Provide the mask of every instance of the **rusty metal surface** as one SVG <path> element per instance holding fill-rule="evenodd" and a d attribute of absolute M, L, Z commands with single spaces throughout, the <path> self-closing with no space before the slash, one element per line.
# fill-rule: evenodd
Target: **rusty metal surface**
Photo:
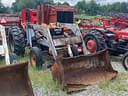
<path fill-rule="evenodd" d="M 37 14 L 40 15 L 41 14 L 41 19 L 40 17 L 38 21 L 41 21 L 42 25 L 43 23 L 48 24 L 58 22 L 57 19 L 57 11 L 61 11 L 70 12 L 75 12 L 76 10 L 68 6 L 58 6 L 52 5 L 48 5 L 44 4 L 46 5 L 41 5 L 41 11 L 42 12 Z M 37 8 L 38 12 L 40 9 L 40 5 L 38 5 Z"/>
<path fill-rule="evenodd" d="M 9 14 L 3 13 L 5 14 L 0 14 L 0 17 L 18 17 L 20 15 L 18 14 Z"/>
<path fill-rule="evenodd" d="M 106 80 L 110 79 L 115 78 L 118 72 L 114 70 L 113 69 L 110 63 L 109 56 L 106 48 L 105 50 L 92 54 L 84 56 L 82 56 L 71 58 L 60 58 L 56 60 L 52 68 L 53 79 L 56 80 L 57 80 L 64 85 L 65 89 L 67 89 L 68 92 L 82 90 L 83 88 L 84 90 L 87 85 L 91 85 L 96 83 L 100 80 Z"/>
<path fill-rule="evenodd" d="M 57 46 L 66 46 L 70 41 L 70 44 L 81 43 L 81 38 L 79 36 L 75 36 L 73 37 L 65 38 L 53 39 L 54 45 Z"/>
<path fill-rule="evenodd" d="M 28 62 L 22 62 L 24 63 L 19 63 L 6 66 L 0 66 L 0 96 L 34 96 L 30 80 L 28 74 Z"/>
<path fill-rule="evenodd" d="M 7 23 L 1 23 L 0 21 L 0 24 L 1 24 L 7 28 L 5 29 L 7 29 L 12 26 L 19 26 L 20 22 L 20 16 L 17 14 L 0 14 L 0 20 L 3 18 L 5 18 L 6 22 Z"/>

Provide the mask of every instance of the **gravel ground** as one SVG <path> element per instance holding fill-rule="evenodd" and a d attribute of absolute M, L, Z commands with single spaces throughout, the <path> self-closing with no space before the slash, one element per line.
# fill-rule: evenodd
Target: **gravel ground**
<path fill-rule="evenodd" d="M 95 85 L 87 87 L 87 90 L 82 91 L 71 94 L 67 94 L 66 96 L 117 96 L 119 95 L 115 95 L 115 92 L 114 94 L 110 92 L 109 90 L 107 95 L 104 95 L 104 93 L 103 89 L 99 88 L 98 85 Z M 121 63 L 121 57 L 111 57 L 111 63 L 113 67 L 113 68 L 119 72 L 124 72 L 125 71 Z M 36 85 L 38 86 L 34 88 L 34 92 L 35 96 L 58 96 L 54 94 L 54 95 L 49 94 L 51 93 L 45 93 L 45 90 L 42 86 L 38 85 Z M 120 96 L 128 96 L 128 92 L 123 92 L 123 95 Z M 64 96 L 66 95 L 61 94 L 63 95 L 58 95 L 60 96 Z"/>
<path fill-rule="evenodd" d="M 125 70 L 122 65 L 121 63 L 121 59 L 122 57 L 121 56 L 119 57 L 112 56 L 111 59 L 111 63 L 113 68 L 119 72 L 125 71 Z"/>

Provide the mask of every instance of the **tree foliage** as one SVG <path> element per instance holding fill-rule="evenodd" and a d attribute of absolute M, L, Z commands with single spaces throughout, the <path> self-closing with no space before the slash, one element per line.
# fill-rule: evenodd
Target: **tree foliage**
<path fill-rule="evenodd" d="M 62 2 L 58 2 L 54 4 L 57 5 L 65 5 L 69 6 L 71 5 L 67 2 L 61 3 Z"/>
<path fill-rule="evenodd" d="M 74 7 L 75 8 L 78 10 L 78 14 L 83 14 L 83 10 L 87 15 L 96 15 L 103 12 L 114 12 L 119 13 L 117 12 L 123 13 L 127 13 L 128 11 L 128 5 L 127 7 L 128 3 L 126 2 L 121 2 L 123 3 L 118 2 L 110 4 L 105 5 L 101 5 L 96 3 L 96 0 L 91 0 L 88 2 L 85 1 L 87 0 L 81 0 L 83 1 L 79 1 Z"/>
<path fill-rule="evenodd" d="M 10 9 L 9 11 L 9 7 L 5 7 L 1 2 L 1 0 L 0 1 L 0 13 L 9 13 Z"/>
<path fill-rule="evenodd" d="M 19 12 L 22 10 L 20 9 L 29 8 L 34 9 L 38 6 L 36 5 L 43 4 L 53 4 L 53 0 L 17 0 L 12 4 L 12 8 L 14 12 Z"/>
<path fill-rule="evenodd" d="M 123 3 L 118 2 L 110 4 L 105 5 L 101 5 L 96 3 L 96 0 L 90 0 L 88 3 L 87 0 L 82 0 L 78 2 L 77 3 L 77 4 L 71 7 L 78 9 L 76 10 L 78 10 L 78 14 L 96 15 L 100 13 L 107 12 L 113 12 L 118 13 L 116 12 L 127 13 L 128 11 L 128 2 L 121 2 Z M 71 5 L 67 2 L 61 3 L 62 2 L 54 3 L 54 0 L 17 0 L 13 3 L 11 8 L 7 7 L 4 6 L 1 2 L 1 0 L 0 1 L 0 13 L 4 13 L 4 12 L 8 13 L 11 12 L 15 13 L 17 12 L 21 12 L 21 9 L 25 8 L 29 8 L 36 9 L 37 5 L 42 4 L 47 4 L 62 5 L 66 5 L 70 6 Z"/>

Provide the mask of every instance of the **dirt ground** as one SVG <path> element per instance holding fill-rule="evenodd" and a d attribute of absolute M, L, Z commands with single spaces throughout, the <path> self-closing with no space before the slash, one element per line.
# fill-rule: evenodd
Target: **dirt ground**
<path fill-rule="evenodd" d="M 121 62 L 121 60 L 122 56 L 119 57 L 113 56 L 111 58 L 112 67 L 119 72 L 125 71 L 125 70 L 122 65 Z"/>

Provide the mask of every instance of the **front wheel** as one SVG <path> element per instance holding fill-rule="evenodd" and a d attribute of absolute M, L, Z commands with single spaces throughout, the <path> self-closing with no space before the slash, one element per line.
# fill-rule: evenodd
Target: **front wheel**
<path fill-rule="evenodd" d="M 10 63 L 11 64 L 17 63 L 18 61 L 17 55 L 14 53 L 9 53 Z"/>
<path fill-rule="evenodd" d="M 30 59 L 30 63 L 32 66 L 33 67 L 37 68 L 41 68 L 43 63 L 44 63 L 42 58 L 42 54 L 41 50 L 37 47 L 32 47 L 30 50 L 30 54 L 29 55 Z"/>
<path fill-rule="evenodd" d="M 99 32 L 95 30 L 91 30 L 87 32 L 84 37 L 84 40 L 87 51 L 90 51 L 88 52 L 92 53 L 102 50 L 106 48 L 105 39 L 104 39 L 102 34 Z"/>
<path fill-rule="evenodd" d="M 125 70 L 128 70 L 128 52 L 126 52 L 123 57 L 122 60 L 123 68 L 124 66 Z"/>
<path fill-rule="evenodd" d="M 25 38 L 22 31 L 21 30 L 18 26 L 12 26 L 14 27 L 10 27 L 8 31 L 9 39 L 9 43 L 10 51 L 17 54 L 17 55 L 24 56 L 25 50 Z"/>

